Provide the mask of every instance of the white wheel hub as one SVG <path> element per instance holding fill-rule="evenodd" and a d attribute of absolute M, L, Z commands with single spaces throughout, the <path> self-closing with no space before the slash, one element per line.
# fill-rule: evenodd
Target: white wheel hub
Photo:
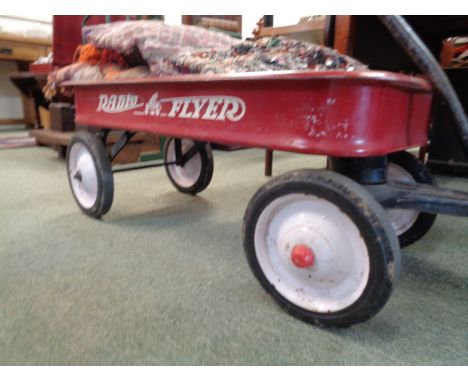
<path fill-rule="evenodd" d="M 68 169 L 71 186 L 74 194 L 78 202 L 83 208 L 88 209 L 94 205 L 97 199 L 98 189 L 98 182 L 96 166 L 91 154 L 85 145 L 80 142 L 76 142 L 71 148 L 69 156 L 69 167 Z"/>
<path fill-rule="evenodd" d="M 387 209 L 386 211 L 388 219 L 390 222 L 394 230 L 398 236 L 402 234 L 411 228 L 416 221 L 419 215 L 419 212 L 415 210 L 401 209 Z M 408 184 L 416 184 L 416 182 L 410 173 L 400 166 L 390 162 L 388 168 L 387 181 L 393 181 Z"/>
<path fill-rule="evenodd" d="M 167 166 L 172 179 L 180 186 L 186 188 L 192 187 L 198 180 L 201 174 L 202 168 L 202 161 L 201 154 L 197 153 L 188 161 L 182 166 L 175 165 L 175 164 Z M 169 162 L 176 162 L 175 141 L 173 138 L 167 148 L 166 161 Z M 191 149 L 195 144 L 192 140 L 186 139 L 182 139 L 181 144 L 181 151 L 183 155 Z"/>
<path fill-rule="evenodd" d="M 333 203 L 315 196 L 296 193 L 279 197 L 269 204 L 261 213 L 255 229 L 255 249 L 259 263 L 266 277 L 279 293 L 295 305 L 310 311 L 324 313 L 340 311 L 357 301 L 362 294 L 368 282 L 370 265 L 367 247 L 355 223 Z M 306 256 L 302 258 L 311 260 L 298 263 L 295 258 L 297 252 L 312 255 L 312 258 Z"/>

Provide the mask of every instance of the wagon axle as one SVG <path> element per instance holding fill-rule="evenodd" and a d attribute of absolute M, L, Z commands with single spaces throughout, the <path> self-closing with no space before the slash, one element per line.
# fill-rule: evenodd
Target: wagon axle
<path fill-rule="evenodd" d="M 365 187 L 383 207 L 389 209 L 403 209 L 435 214 L 440 213 L 457 216 L 468 216 L 468 192 L 453 190 L 437 187 L 434 180 L 429 178 L 428 171 L 423 164 L 409 153 L 400 153 L 387 156 L 363 158 L 328 158 L 328 168 L 344 175 L 354 180 Z M 425 172 L 426 179 L 413 179 L 418 173 Z M 399 173 L 395 178 L 392 174 L 397 164 Z M 398 156 L 398 160 L 394 160 Z"/>
<path fill-rule="evenodd" d="M 82 176 L 80 171 L 77 171 L 73 177 L 75 179 L 79 181 L 80 182 L 82 182 Z"/>

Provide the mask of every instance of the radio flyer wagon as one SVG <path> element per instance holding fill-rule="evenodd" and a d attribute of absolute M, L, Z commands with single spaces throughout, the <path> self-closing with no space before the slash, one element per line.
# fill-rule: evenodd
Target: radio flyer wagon
<path fill-rule="evenodd" d="M 75 88 L 76 123 L 100 128 L 99 134 L 77 133 L 68 147 L 67 162 L 69 182 L 76 201 L 85 214 L 98 218 L 110 210 L 113 198 L 112 160 L 136 132 L 154 132 L 168 137 L 164 149 L 165 167 L 170 180 L 179 191 L 190 194 L 201 192 L 209 185 L 213 172 L 213 158 L 209 142 L 309 154 L 327 155 L 327 170 L 301 169 L 277 176 L 258 190 L 247 206 L 243 224 L 243 243 L 248 262 L 257 279 L 282 307 L 295 316 L 309 322 L 327 326 L 349 326 L 369 319 L 385 305 L 398 279 L 400 270 L 400 247 L 416 241 L 428 231 L 438 213 L 468 216 L 468 194 L 438 188 L 424 164 L 403 150 L 427 144 L 432 96 L 431 86 L 423 79 L 387 72 L 285 71 L 280 72 L 215 75 L 180 75 L 160 78 L 124 79 L 116 81 L 70 82 L 64 85 Z M 109 129 L 123 130 L 121 137 L 108 151 L 104 148 Z"/>

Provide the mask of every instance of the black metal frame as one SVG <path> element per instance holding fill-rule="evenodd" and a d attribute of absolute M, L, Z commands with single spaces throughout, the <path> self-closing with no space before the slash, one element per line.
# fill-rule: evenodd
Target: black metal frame
<path fill-rule="evenodd" d="M 356 181 L 361 184 L 381 184 L 386 182 L 387 169 L 388 165 L 388 160 L 386 156 L 380 157 L 354 158 L 348 158 L 328 157 L 327 166 L 328 169 L 344 175 Z"/>
<path fill-rule="evenodd" d="M 113 168 L 113 172 L 119 172 L 137 169 L 142 169 L 152 167 L 157 167 L 171 165 L 183 166 L 200 151 L 201 151 L 207 142 L 195 141 L 195 145 L 190 148 L 186 153 L 182 154 L 182 150 L 181 139 L 177 138 L 174 138 L 176 160 L 171 162 L 153 163 L 128 167 Z M 116 157 L 125 147 L 136 133 L 128 131 L 124 131 L 119 138 L 111 147 L 108 154 L 109 160 L 112 162 Z M 110 129 L 102 129 L 95 134 L 103 143 L 105 146 Z"/>
<path fill-rule="evenodd" d="M 109 153 L 109 158 L 111 162 L 115 159 L 115 158 L 123 149 L 131 139 L 136 133 L 134 132 L 124 131 L 120 137 L 112 146 Z"/>
<path fill-rule="evenodd" d="M 428 213 L 443 214 L 468 217 L 468 192 L 448 189 L 440 187 L 423 184 L 408 184 L 396 182 L 386 182 L 388 183 L 377 185 L 369 185 L 364 186 L 384 208 L 395 208 L 410 209 Z"/>
<path fill-rule="evenodd" d="M 468 192 L 453 190 L 440 187 L 423 184 L 409 184 L 391 181 L 387 183 L 387 175 L 388 161 L 387 157 L 353 158 L 336 158 L 328 157 L 327 168 L 349 177 L 364 186 L 384 208 L 395 208 L 410 209 L 428 213 L 443 214 L 468 217 Z"/>

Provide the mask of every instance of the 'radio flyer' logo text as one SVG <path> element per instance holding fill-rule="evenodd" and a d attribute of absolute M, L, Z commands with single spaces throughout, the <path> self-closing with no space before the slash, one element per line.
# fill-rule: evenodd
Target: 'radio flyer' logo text
<path fill-rule="evenodd" d="M 202 96 L 180 97 L 158 99 L 158 93 L 154 93 L 148 102 L 138 103 L 139 99 L 137 95 L 131 93 L 123 95 L 113 95 L 101 94 L 99 97 L 99 103 L 97 111 L 108 113 L 119 113 L 134 110 L 133 114 L 138 115 L 173 118 L 212 120 L 225 121 L 223 120 L 238 121 L 245 115 L 246 109 L 245 102 L 241 99 L 237 97 L 220 95 L 212 96 Z"/>

